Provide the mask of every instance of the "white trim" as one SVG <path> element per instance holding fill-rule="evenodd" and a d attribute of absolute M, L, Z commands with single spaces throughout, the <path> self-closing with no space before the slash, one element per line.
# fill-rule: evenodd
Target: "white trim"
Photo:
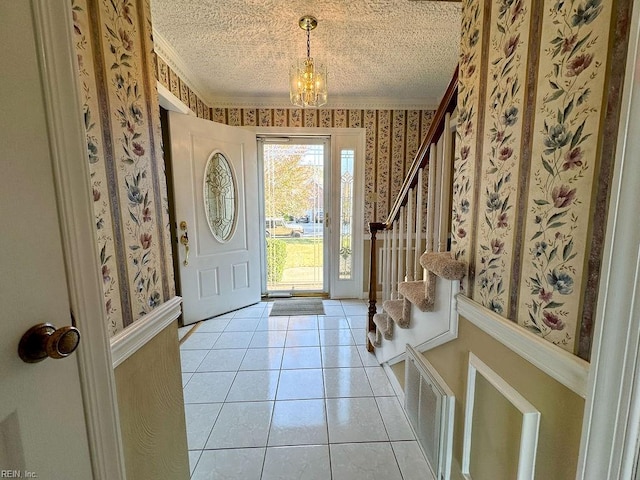
<path fill-rule="evenodd" d="M 389 341 L 383 341 L 381 345 L 375 349 L 376 358 L 381 362 L 387 362 L 392 365 L 406 359 L 405 345 L 410 344 L 421 353 L 456 339 L 458 332 L 458 312 L 456 308 L 457 301 L 456 297 L 459 290 L 459 281 L 447 280 L 436 276 L 436 296 L 434 310 L 429 312 L 423 312 L 412 306 L 411 310 L 410 327 L 405 329 L 401 328 L 395 328 L 393 338 Z"/>
<path fill-rule="evenodd" d="M 433 338 L 414 347 L 417 350 L 422 353 L 454 340 L 458 338 L 458 332 L 459 316 L 457 308 L 457 294 L 459 291 L 459 282 L 455 280 L 451 280 L 453 285 L 451 291 L 449 310 L 449 318 L 448 329 L 440 335 Z"/>
<path fill-rule="evenodd" d="M 168 89 L 158 81 L 156 83 L 158 93 L 159 105 L 165 109 L 169 111 L 173 111 L 184 114 L 195 116 L 196 114 L 186 105 Z"/>
<path fill-rule="evenodd" d="M 540 418 L 540 412 L 519 393 L 476 356 L 470 352 L 465 407 L 464 431 L 462 465 L 462 474 L 467 479 L 471 479 L 469 470 L 470 466 L 472 431 L 475 397 L 476 377 L 479 372 L 490 384 L 516 408 L 521 412 L 523 417 L 521 430 L 517 480 L 532 480 L 534 477 Z"/>
<path fill-rule="evenodd" d="M 415 231 L 413 232 L 415 239 L 413 269 L 415 282 L 424 278 L 424 269 L 420 262 L 420 258 L 423 252 L 422 247 L 423 220 L 425 216 L 422 207 L 424 204 L 423 198 L 424 184 L 424 168 L 420 168 L 418 171 L 418 181 L 415 188 L 416 190 L 416 203 L 414 216 L 415 220 Z"/>
<path fill-rule="evenodd" d="M 71 19 L 68 2 L 64 0 L 32 0 L 37 36 L 37 48 L 43 81 L 43 89 L 56 190 L 71 308 L 74 313 L 76 325 L 82 334 L 82 344 L 76 353 L 78 361 L 92 467 L 95 480 L 121 480 L 125 478 L 123 453 L 121 444 L 115 385 L 109 352 L 97 247 L 95 236 L 86 144 L 86 134 L 82 122 L 79 90 L 73 45 Z"/>
<path fill-rule="evenodd" d="M 364 167 L 366 155 L 366 130 L 361 128 L 350 128 L 353 132 L 331 134 L 330 146 L 331 150 L 331 190 L 334 194 L 330 201 L 330 229 L 329 234 L 330 262 L 326 262 L 326 266 L 330 269 L 328 273 L 329 292 L 332 298 L 352 298 L 357 295 L 363 283 L 363 266 L 365 250 L 364 235 L 361 220 L 364 216 L 364 188 L 365 180 Z M 351 149 L 354 153 L 353 176 L 353 187 L 352 198 L 353 202 L 351 239 L 353 246 L 359 247 L 353 250 L 351 278 L 347 279 L 340 279 L 339 268 L 340 251 L 339 251 L 341 226 L 339 222 L 340 214 L 341 168 L 341 152 Z"/>
<path fill-rule="evenodd" d="M 252 131 L 256 136 L 258 141 L 271 137 L 286 138 L 299 136 L 304 139 L 324 137 L 329 139 L 330 144 L 331 164 L 338 161 L 339 148 L 354 148 L 356 153 L 355 162 L 354 183 L 356 190 L 354 197 L 359 199 L 358 204 L 354 208 L 354 218 L 362 218 L 364 207 L 364 197 L 362 193 L 364 189 L 364 164 L 366 145 L 366 128 L 303 127 L 276 127 L 247 126 L 239 127 Z M 345 281 L 337 280 L 338 275 L 337 271 L 325 275 L 328 281 L 326 286 L 332 298 L 353 298 L 359 294 L 363 281 L 363 269 L 365 250 L 365 240 L 364 229 L 354 220 L 353 243 L 358 246 L 357 252 L 354 247 L 353 262 L 353 275 L 351 280 Z M 327 242 L 334 245 L 337 241 L 336 229 L 326 234 Z M 335 286 L 339 283 L 346 290 L 343 285 L 350 283 L 350 293 L 341 293 Z M 262 268 L 266 269 L 266 263 L 262 260 Z M 325 197 L 325 211 L 327 211 L 326 203 L 329 199 Z M 329 172 L 335 165 L 328 165 Z M 325 154 L 329 153 L 325 142 Z M 325 268 L 329 268 L 329 262 L 325 262 Z M 264 186 L 260 185 L 262 197 Z M 260 257 L 265 258 L 263 249 Z M 354 140 L 352 145 L 349 141 L 350 137 Z M 263 282 L 267 275 L 262 274 Z M 362 297 L 368 298 L 368 292 Z M 260 158 L 263 150 L 260 148 Z M 334 267 L 334 271 L 337 267 L 337 261 Z M 331 210 L 335 210 L 334 204 Z M 267 287 L 264 283 L 263 289 Z"/>
<path fill-rule="evenodd" d="M 458 117 L 458 108 L 456 107 L 454 111 L 453 111 L 449 120 L 449 132 L 453 134 L 457 131 Z"/>
<path fill-rule="evenodd" d="M 383 110 L 436 110 L 439 104 L 439 99 L 417 98 L 402 100 L 396 98 L 382 97 L 359 97 L 356 101 L 355 97 L 346 97 L 332 96 L 329 90 L 329 99 L 327 104 L 319 109 L 353 109 L 362 110 L 366 109 Z M 210 97 L 211 102 L 210 105 L 214 108 L 273 108 L 298 109 L 289 102 L 288 95 L 277 97 Z"/>
<path fill-rule="evenodd" d="M 636 467 L 640 429 L 640 278 L 640 229 L 638 225 L 638 193 L 640 189 L 640 77 L 640 9 L 635 1 L 631 25 L 614 172 L 611 190 L 606 241 L 603 257 L 591 360 L 592 366 L 588 384 L 577 479 L 627 479 L 637 477 Z"/>
<path fill-rule="evenodd" d="M 440 480 L 450 480 L 453 454 L 453 445 L 455 418 L 455 395 L 446 382 L 431 363 L 413 347 L 409 344 L 406 345 L 407 358 L 405 361 L 405 387 L 408 382 L 409 368 L 408 362 L 413 362 L 423 381 L 426 379 L 430 389 L 439 395 L 442 402 L 441 407 L 441 415 L 439 429 L 439 434 L 440 446 L 438 454 L 438 465 L 434 466 L 430 465 L 432 471 L 437 471 L 435 477 Z M 420 400 L 418 397 L 417 402 L 420 411 Z M 421 395 L 420 391 L 422 387 L 419 387 L 417 394 Z"/>
<path fill-rule="evenodd" d="M 246 126 L 242 128 L 251 129 L 257 135 L 290 137 L 298 135 L 306 137 L 314 137 L 325 136 L 329 137 L 333 135 L 357 136 L 362 134 L 366 134 L 366 128 L 328 127 L 278 127 L 256 126 Z"/>
<path fill-rule="evenodd" d="M 217 108 L 272 108 L 298 109 L 289 102 L 288 96 L 230 97 L 213 95 L 207 85 L 197 80 L 194 73 L 180 57 L 173 47 L 157 30 L 153 28 L 154 51 L 208 107 Z M 389 97 L 358 97 L 356 101 L 351 97 L 331 96 L 329 91 L 329 101 L 322 109 L 355 109 L 362 110 L 366 109 L 383 110 L 437 110 L 440 103 L 440 98 L 418 98 L 400 99 Z"/>
<path fill-rule="evenodd" d="M 405 396 L 404 391 L 398 379 L 393 370 L 388 362 L 384 362 L 382 366 L 397 397 L 404 410 L 405 400 Z M 406 356 L 402 359 L 405 360 Z"/>
<path fill-rule="evenodd" d="M 437 143 L 431 143 L 429 146 L 429 154 L 428 175 L 427 180 L 428 184 L 427 191 L 427 205 L 425 239 L 425 252 L 431 252 L 436 251 L 435 246 L 436 241 L 435 228 L 435 218 L 437 206 L 436 203 L 436 180 L 437 156 Z M 433 205 L 433 208 L 428 207 Z"/>
<path fill-rule="evenodd" d="M 442 252 L 447 250 L 447 245 L 450 238 L 452 183 L 452 174 L 455 155 L 452 135 L 445 130 L 438 141 L 439 146 L 442 141 L 442 147 L 439 160 L 440 170 L 439 178 L 440 192 L 440 199 L 438 203 L 440 211 L 438 215 L 439 219 L 438 234 L 438 251 Z M 449 124 L 451 116 L 449 112 L 445 114 L 445 126 Z"/>
<path fill-rule="evenodd" d="M 458 313 L 488 334 L 550 376 L 582 397 L 586 396 L 587 379 L 589 370 L 589 363 L 532 333 L 515 323 L 502 317 L 465 296 L 458 294 L 457 299 Z"/>
<path fill-rule="evenodd" d="M 113 366 L 114 369 L 135 353 L 180 316 L 182 297 L 175 296 L 138 320 L 111 338 L 111 351 Z"/>
<path fill-rule="evenodd" d="M 153 31 L 154 51 L 208 107 L 219 108 L 278 108 L 295 109 L 288 99 L 288 95 L 271 97 L 267 96 L 251 97 L 226 97 L 213 95 L 206 84 L 196 80 L 197 77 L 181 58 L 172 45 L 154 28 Z M 360 97 L 356 100 L 352 97 L 329 96 L 329 103 L 322 109 L 351 109 L 402 110 L 436 110 L 440 102 L 440 98 L 413 98 L 400 100 L 396 98 L 386 97 Z"/>
<path fill-rule="evenodd" d="M 406 351 L 402 353 L 397 355 L 385 361 L 385 364 L 394 365 L 400 362 L 405 361 L 406 361 Z M 394 340 L 393 338 L 392 341 Z"/>
<path fill-rule="evenodd" d="M 195 76 L 189 67 L 182 61 L 177 53 L 167 40 L 154 28 L 152 30 L 155 53 L 179 76 L 181 81 L 185 83 L 208 107 L 212 104 L 211 100 L 208 96 L 204 96 L 203 92 L 207 90 L 206 85 L 194 80 Z"/>

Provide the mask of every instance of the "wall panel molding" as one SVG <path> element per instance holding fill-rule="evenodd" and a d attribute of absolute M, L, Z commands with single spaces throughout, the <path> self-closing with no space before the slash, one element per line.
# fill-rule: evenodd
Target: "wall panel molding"
<path fill-rule="evenodd" d="M 511 321 L 504 318 L 474 301 L 462 295 L 457 295 L 457 302 L 458 313 L 504 345 L 565 386 L 582 397 L 586 396 L 587 383 L 589 372 L 589 363 L 567 352 Z"/>
<path fill-rule="evenodd" d="M 483 377 L 509 402 L 522 414 L 522 419 L 517 474 L 517 480 L 532 480 L 534 476 L 540 423 L 540 412 L 507 382 L 477 357 L 473 353 L 469 353 L 468 374 L 465 411 L 463 457 L 462 462 L 462 473 L 466 480 L 472 480 L 470 472 L 472 441 L 472 432 L 475 402 L 476 398 L 476 379 L 479 374 Z"/>
<path fill-rule="evenodd" d="M 172 322 L 176 320 L 181 314 L 181 306 L 182 298 L 177 295 L 137 321 L 111 338 L 111 352 L 113 367 L 114 369 L 134 354 Z"/>

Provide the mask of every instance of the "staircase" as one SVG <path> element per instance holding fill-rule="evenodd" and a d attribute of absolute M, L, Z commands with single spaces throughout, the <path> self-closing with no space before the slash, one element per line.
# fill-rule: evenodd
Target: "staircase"
<path fill-rule="evenodd" d="M 407 343 L 421 352 L 456 338 L 457 334 L 457 314 L 455 308 L 455 296 L 459 290 L 460 281 L 467 272 L 467 265 L 454 259 L 447 250 L 451 220 L 451 178 L 453 167 L 455 130 L 456 126 L 457 70 L 437 111 L 432 124 L 414 160 L 397 198 L 385 223 L 370 223 L 371 241 L 370 261 L 369 318 L 367 345 L 368 351 L 375 351 L 378 361 L 391 363 L 403 359 Z M 381 306 L 377 303 L 381 289 Z"/>

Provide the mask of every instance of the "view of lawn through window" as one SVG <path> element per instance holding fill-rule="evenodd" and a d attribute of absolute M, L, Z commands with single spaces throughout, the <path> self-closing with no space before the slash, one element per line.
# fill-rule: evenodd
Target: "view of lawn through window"
<path fill-rule="evenodd" d="M 323 229 L 324 215 L 323 204 L 324 182 L 324 144 L 297 144 L 292 143 L 267 143 L 263 144 L 265 213 L 264 233 L 266 238 L 267 272 L 267 289 L 269 293 L 280 292 L 321 292 L 325 290 L 323 275 Z"/>

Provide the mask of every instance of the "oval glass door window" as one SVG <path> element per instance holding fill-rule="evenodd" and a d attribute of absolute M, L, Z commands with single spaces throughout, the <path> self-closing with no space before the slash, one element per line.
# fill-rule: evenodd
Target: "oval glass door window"
<path fill-rule="evenodd" d="M 237 213 L 237 202 L 236 183 L 232 168 L 225 156 L 220 152 L 214 152 L 209 159 L 205 167 L 204 186 L 204 204 L 208 224 L 211 232 L 216 239 L 222 242 L 228 241 L 233 235 L 236 223 Z"/>

